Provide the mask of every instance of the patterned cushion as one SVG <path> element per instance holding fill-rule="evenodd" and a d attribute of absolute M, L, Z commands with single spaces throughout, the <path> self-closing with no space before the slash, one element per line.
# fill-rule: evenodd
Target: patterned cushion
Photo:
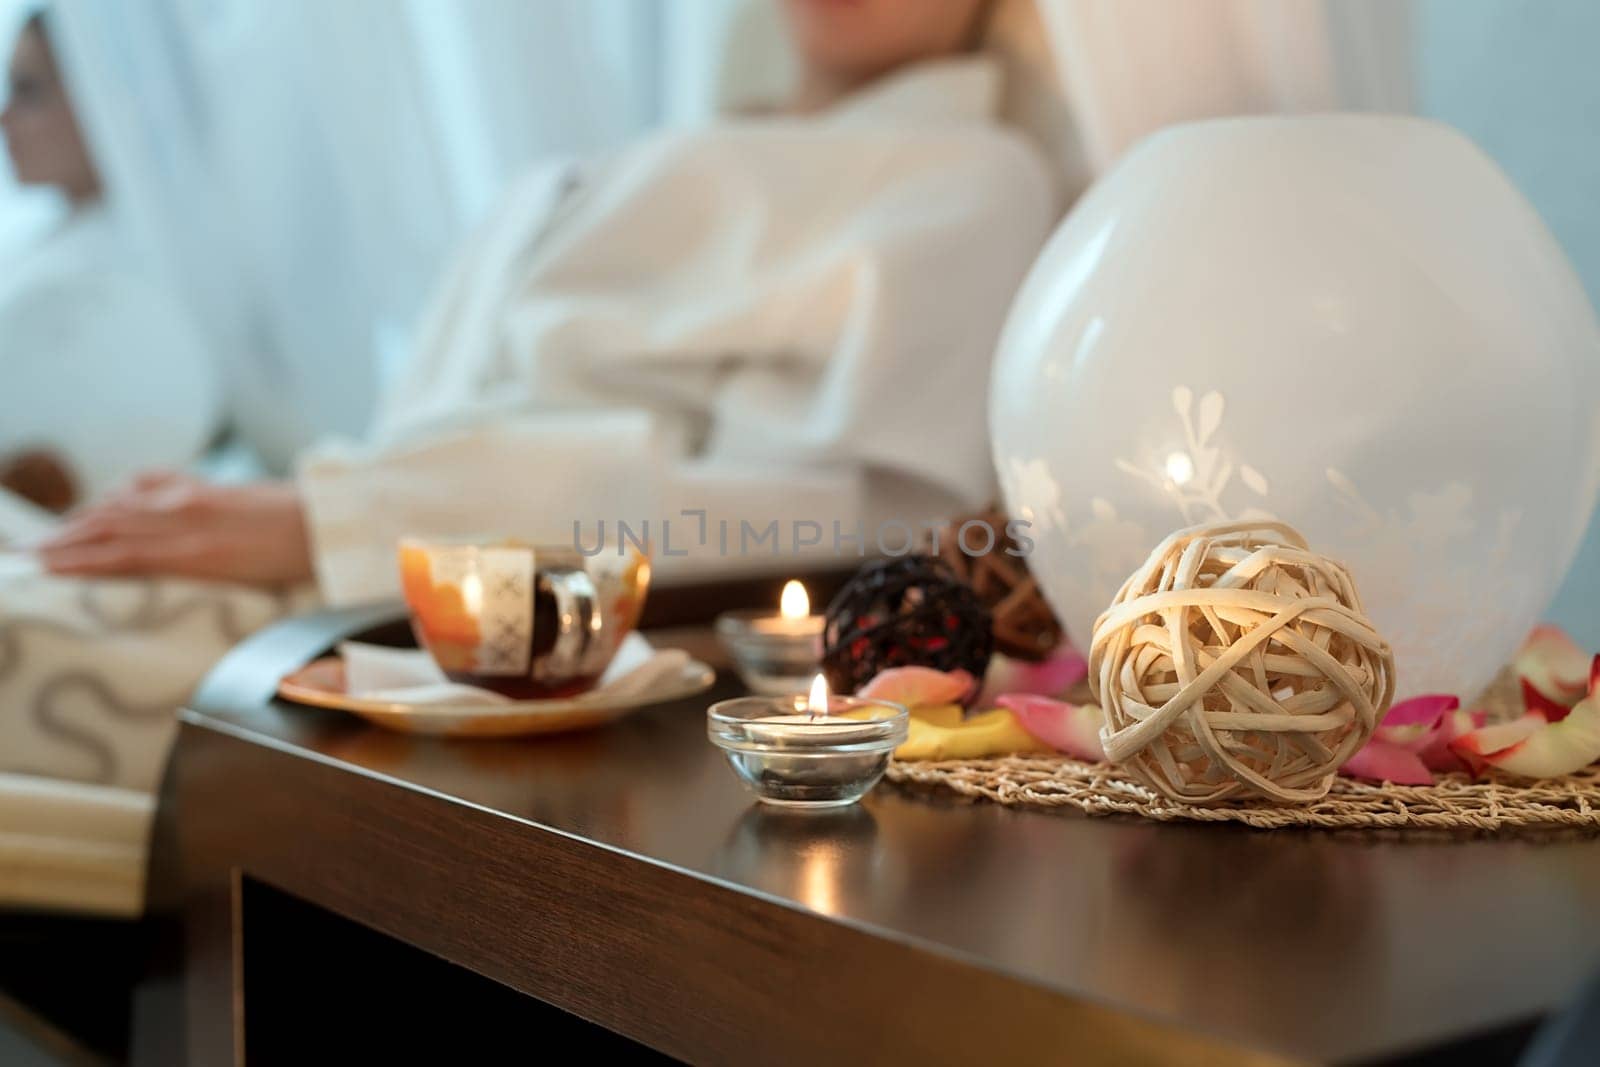
<path fill-rule="evenodd" d="M 57 907 L 113 914 L 136 914 L 141 906 L 147 836 L 156 788 L 176 723 L 175 712 L 218 658 L 248 633 L 316 600 L 310 591 L 278 593 L 227 585 L 176 580 L 79 580 L 42 575 L 34 568 L 13 567 L 0 575 L 0 904 Z"/>

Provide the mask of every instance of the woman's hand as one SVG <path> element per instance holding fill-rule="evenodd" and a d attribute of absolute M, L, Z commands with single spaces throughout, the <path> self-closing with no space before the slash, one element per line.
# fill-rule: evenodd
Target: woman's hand
<path fill-rule="evenodd" d="M 312 578 L 311 552 L 302 506 L 291 482 L 265 482 L 235 486 L 218 486 L 181 474 L 159 473 L 140 476 L 130 487 L 72 518 L 57 535 L 38 547 L 39 556 L 47 570 L 62 575 L 99 576 L 133 575 L 174 576 L 264 584 L 287 584 Z"/>

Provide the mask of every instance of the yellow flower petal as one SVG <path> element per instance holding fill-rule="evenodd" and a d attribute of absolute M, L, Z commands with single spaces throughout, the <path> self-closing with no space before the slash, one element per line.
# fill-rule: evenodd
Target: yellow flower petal
<path fill-rule="evenodd" d="M 1048 747 L 1035 739 L 1019 724 L 1011 711 L 1001 708 L 984 712 L 957 726 L 943 727 L 917 718 L 910 719 L 908 740 L 895 751 L 895 757 L 904 760 L 977 759 L 1023 752 L 1048 751 Z"/>

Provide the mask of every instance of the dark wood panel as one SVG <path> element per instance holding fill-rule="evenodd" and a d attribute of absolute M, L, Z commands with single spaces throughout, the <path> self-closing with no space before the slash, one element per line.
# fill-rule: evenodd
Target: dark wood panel
<path fill-rule="evenodd" d="M 191 725 L 184 728 L 180 794 L 195 801 L 185 809 L 183 850 L 190 872 L 241 867 L 260 880 L 673 1056 L 702 1063 L 1074 1061 L 1077 1057 L 1130 1062 L 1268 1062 L 1235 1047 L 1086 1001 L 1073 1001 L 1007 975 L 662 866 L 396 785 Z M 192 1052 L 212 1063 L 222 1032 L 214 1024 Z M 211 1003 L 195 1005 L 214 1020 L 222 1006 L 212 989 Z"/>

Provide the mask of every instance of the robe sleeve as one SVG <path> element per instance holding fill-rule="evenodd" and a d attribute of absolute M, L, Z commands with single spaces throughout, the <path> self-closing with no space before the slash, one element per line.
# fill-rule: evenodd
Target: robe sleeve
<path fill-rule="evenodd" d="M 329 598 L 393 589 L 393 540 L 406 533 L 525 532 L 555 524 L 565 532 L 601 499 L 615 512 L 659 519 L 714 502 L 734 525 L 792 519 L 801 500 L 820 526 L 853 529 L 879 487 L 917 486 L 938 511 L 982 502 L 993 490 L 986 417 L 988 372 L 1005 311 L 1056 213 L 1044 167 L 1021 141 L 985 123 L 913 129 L 765 123 L 669 137 L 629 153 L 589 185 L 558 228 L 518 215 L 497 219 L 490 270 L 475 270 L 433 315 L 434 328 L 384 416 L 376 444 L 359 455 L 324 453 L 301 471 L 322 579 Z M 357 544 L 377 564 L 354 565 Z"/>

